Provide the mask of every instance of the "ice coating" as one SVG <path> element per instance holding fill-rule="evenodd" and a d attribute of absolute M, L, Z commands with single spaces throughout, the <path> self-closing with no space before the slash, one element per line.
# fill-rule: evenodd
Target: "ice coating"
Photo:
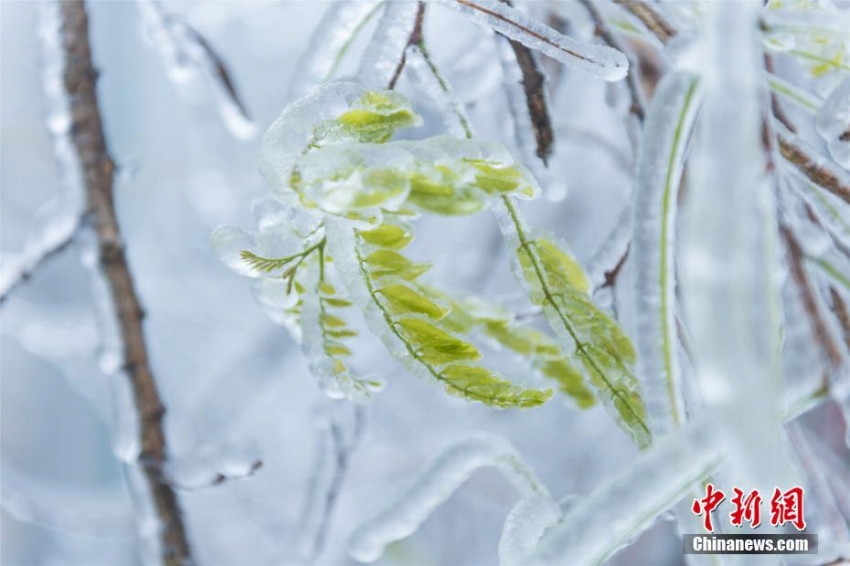
<path fill-rule="evenodd" d="M 704 422 L 694 422 L 687 428 L 673 433 L 662 439 L 627 468 L 617 473 L 569 508 L 558 525 L 545 533 L 536 551 L 525 563 L 530 565 L 591 564 L 601 563 L 639 534 L 654 524 L 660 514 L 674 505 L 694 486 L 700 482 L 721 464 L 720 449 L 712 438 L 712 424 Z"/>
<path fill-rule="evenodd" d="M 623 53 L 606 46 L 580 42 L 562 34 L 547 26 L 527 16 L 523 12 L 497 0 L 438 0 L 443 4 L 448 5 L 469 16 L 476 22 L 557 60 L 567 65 L 607 81 L 616 81 L 625 78 L 629 67 L 628 60 Z"/>
<path fill-rule="evenodd" d="M 534 494 L 521 499 L 511 511 L 505 521 L 499 543 L 499 566 L 520 566 L 524 564 L 528 557 L 535 549 L 544 532 L 558 522 L 562 515 L 561 507 L 550 498 Z"/>
<path fill-rule="evenodd" d="M 633 231 L 630 252 L 634 261 L 637 328 L 635 339 L 638 352 L 638 363 L 647 410 L 654 432 L 663 435 L 684 424 L 685 416 L 681 370 L 678 357 L 675 253 L 675 232 L 677 201 L 686 148 L 698 109 L 697 87 L 698 79 L 695 75 L 674 72 L 667 75 L 661 81 L 648 113 L 637 163 L 635 189 L 633 195 Z"/>
<path fill-rule="evenodd" d="M 850 170 L 850 78 L 845 78 L 832 92 L 827 98 L 818 112 L 816 119 L 816 127 L 818 132 L 824 139 L 833 158 L 844 168 Z"/>
<path fill-rule="evenodd" d="M 692 152 L 692 175 L 684 214 L 681 283 L 686 317 L 693 340 L 691 346 L 704 409 L 716 423 L 721 423 L 730 463 L 729 475 L 751 487 L 767 490 L 794 481 L 785 456 L 779 410 L 781 307 L 779 289 L 780 260 L 774 186 L 766 171 L 762 138 L 762 85 L 763 51 L 758 36 L 758 4 L 739 2 L 709 3 L 705 30 L 702 110 Z M 728 53 L 736 53 L 738 64 L 728 65 Z"/>
<path fill-rule="evenodd" d="M 306 95 L 313 89 L 327 80 L 331 79 L 334 71 L 351 43 L 365 24 L 386 0 L 342 0 L 331 3 L 327 8 L 320 22 L 313 33 L 290 84 L 289 100 L 295 100 Z"/>
<path fill-rule="evenodd" d="M 440 112 L 447 133 L 458 138 L 471 138 L 473 134 L 463 103 L 454 93 L 433 64 L 427 58 L 424 52 L 417 46 L 411 46 L 406 53 L 407 68 L 411 71 L 410 76 L 417 89 L 422 92 L 436 104 Z"/>
<path fill-rule="evenodd" d="M 404 52 L 414 28 L 420 3 L 403 0 L 385 0 L 383 12 L 378 23 L 377 28 L 370 41 L 361 60 L 357 75 L 366 84 L 374 88 L 387 88 L 391 87 L 397 71 L 404 56 Z"/>
<path fill-rule="evenodd" d="M 510 444 L 498 437 L 481 435 L 460 442 L 448 448 L 427 467 L 425 471 L 389 502 L 380 512 L 357 529 L 352 536 L 349 548 L 350 556 L 360 562 L 373 562 L 379 558 L 388 544 L 413 534 L 425 520 L 480 468 L 490 466 L 498 468 L 524 497 L 535 496 L 551 500 L 548 491 L 523 462 Z"/>
<path fill-rule="evenodd" d="M 164 473 L 167 481 L 175 487 L 182 490 L 195 490 L 213 486 L 228 481 L 242 479 L 251 475 L 262 466 L 260 450 L 249 441 L 224 441 L 216 444 L 200 446 L 183 456 L 170 459 L 165 466 Z"/>

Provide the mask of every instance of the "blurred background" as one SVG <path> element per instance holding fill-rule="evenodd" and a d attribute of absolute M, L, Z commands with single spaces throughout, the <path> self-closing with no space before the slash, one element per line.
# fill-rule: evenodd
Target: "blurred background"
<path fill-rule="evenodd" d="M 101 73 L 98 90 L 111 152 L 119 167 L 116 205 L 138 291 L 147 312 L 145 328 L 153 368 L 167 411 L 165 424 L 173 457 L 190 462 L 199 454 L 214 467 L 231 460 L 260 459 L 263 465 L 250 477 L 204 489 L 179 490 L 195 555 L 203 565 L 255 565 L 297 562 L 296 543 L 312 485 L 328 468 L 328 423 L 352 423 L 352 406 L 321 395 L 297 346 L 283 328 L 272 323 L 252 297 L 249 283 L 216 260 L 208 244 L 211 231 L 223 222 L 254 229 L 249 205 L 269 192 L 256 170 L 259 136 L 288 103 L 288 82 L 327 3 L 318 1 L 161 2 L 163 12 L 181 17 L 201 34 L 225 62 L 258 135 L 232 135 L 220 117 L 218 104 L 203 74 L 174 84 L 147 32 L 137 3 L 128 1 L 89 1 L 94 60 Z M 78 245 L 53 258 L 3 303 L 0 360 L 2 371 L 2 564 L 14 565 L 57 564 L 132 564 L 138 561 L 131 500 L 114 449 L 115 427 L 109 375 L 104 369 L 89 273 L 80 263 Z M 386 379 L 387 388 L 365 412 L 365 429 L 349 465 L 318 564 L 354 564 L 345 551 L 350 532 L 449 443 L 485 431 L 507 437 L 558 499 L 586 492 L 634 457 L 636 449 L 599 406 L 581 413 L 560 397 L 537 409 L 499 411 L 447 397 L 439 388 L 419 381 L 390 359 L 376 341 L 362 340 L 356 363 Z M 629 196 L 631 150 L 623 119 L 628 102 L 620 89 L 563 69 L 552 97 L 558 147 L 551 161 L 555 177 L 570 190 L 564 200 L 544 200 L 526 205 L 530 223 L 554 230 L 585 263 L 614 225 Z M 0 239 L 4 262 L 18 253 L 62 198 L 51 140 L 46 128 L 36 2 L 2 0 L 0 24 Z M 482 470 L 432 516 L 416 534 L 394 545 L 378 564 L 496 564 L 500 529 L 517 496 L 498 472 Z M 479 135 L 514 146 L 514 135 L 493 36 L 445 9 L 436 6 L 428 12 L 424 33 L 435 59 L 465 101 Z M 519 309 L 524 308 L 492 215 L 484 213 L 463 219 L 422 219 L 412 255 L 435 262 L 431 280 L 486 295 Z M 662 521 L 612 561 L 618 564 L 680 564 L 681 544 L 670 521 Z M 411 97 L 426 123 L 415 136 L 436 134 L 441 126 L 436 110 L 402 78 L 398 89 Z M 340 74 L 353 70 L 368 32 L 352 48 Z"/>

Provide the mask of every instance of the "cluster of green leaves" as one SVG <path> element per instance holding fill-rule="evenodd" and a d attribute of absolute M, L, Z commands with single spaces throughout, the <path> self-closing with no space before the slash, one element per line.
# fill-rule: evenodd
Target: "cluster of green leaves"
<path fill-rule="evenodd" d="M 516 253 L 522 275 L 526 282 L 532 302 L 542 307 L 551 326 L 571 348 L 571 357 L 584 371 L 606 404 L 612 408 L 621 426 L 630 432 L 638 446 L 644 447 L 650 445 L 651 439 L 645 407 L 639 393 L 639 383 L 633 371 L 636 355 L 633 345 L 614 320 L 594 305 L 588 293 L 589 285 L 586 276 L 576 261 L 548 236 L 530 238 L 516 215 L 512 204 L 508 204 L 508 213 L 519 227 Z"/>
<path fill-rule="evenodd" d="M 442 384 L 449 393 L 498 407 L 530 407 L 546 402 L 553 391 L 522 388 L 477 363 L 483 354 L 470 338 L 475 331 L 526 359 L 541 376 L 551 379 L 582 408 L 595 404 L 593 388 L 642 447 L 650 442 L 644 410 L 630 366 L 634 363 L 634 348 L 615 322 L 593 305 L 587 292 L 587 281 L 579 265 L 551 239 L 528 237 L 512 201 L 514 197 L 531 198 L 538 192 L 534 179 L 500 144 L 442 135 L 421 140 L 390 141 L 396 129 L 420 123 L 407 100 L 393 92 L 368 91 L 347 99 L 334 118 L 317 118 L 307 144 L 279 162 L 292 165 L 277 169 L 300 206 L 325 214 L 327 256 L 333 257 L 349 295 L 343 296 L 320 279 L 318 291 L 322 364 L 310 364 L 325 377 L 348 383 L 350 374 L 344 360 L 352 352 L 343 342 L 354 330 L 327 310 L 355 304 L 363 311 L 371 331 L 382 339 L 390 352 L 416 375 Z M 510 232 L 520 238 L 514 250 L 533 303 L 541 307 L 561 340 L 557 341 L 536 329 L 518 324 L 511 314 L 476 299 L 454 299 L 419 282 L 430 265 L 411 261 L 402 252 L 414 237 L 409 219 L 419 214 L 467 215 L 495 205 L 507 207 L 515 225 Z M 245 256 L 255 268 L 286 268 L 287 261 Z M 286 112 L 273 131 L 287 132 Z M 308 101 L 299 103 L 303 109 L 311 107 Z M 341 227 L 332 238 L 333 226 Z M 268 147 L 264 155 L 275 155 Z M 358 92 L 351 84 L 347 91 Z"/>
<path fill-rule="evenodd" d="M 364 283 L 389 333 L 377 328 L 378 333 L 401 344 L 403 349 L 389 348 L 400 353 L 397 357 L 415 373 L 432 377 L 443 385 L 448 393 L 498 407 L 532 407 L 543 403 L 551 397 L 553 391 L 528 389 L 515 385 L 489 369 L 477 364 L 482 355 L 477 347 L 451 330 L 447 317 L 452 311 L 452 305 L 418 282 L 418 278 L 431 266 L 413 262 L 400 253 L 412 238 L 410 226 L 397 218 L 387 217 L 379 228 L 356 232 L 355 254 Z M 454 325 L 456 331 L 462 329 Z"/>

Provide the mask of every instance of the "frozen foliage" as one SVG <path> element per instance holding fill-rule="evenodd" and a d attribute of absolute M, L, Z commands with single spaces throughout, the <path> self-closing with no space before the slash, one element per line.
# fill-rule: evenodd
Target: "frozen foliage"
<path fill-rule="evenodd" d="M 544 532 L 558 522 L 562 515 L 561 507 L 549 498 L 535 494 L 522 498 L 511 511 L 505 521 L 499 544 L 499 556 L 500 566 L 518 566 L 524 564 L 528 556 L 536 547 Z"/>
<path fill-rule="evenodd" d="M 383 11 L 377 29 L 366 48 L 357 74 L 365 84 L 374 88 L 391 87 L 402 59 L 411 34 L 414 29 L 416 19 L 419 8 L 418 3 L 404 0 L 385 0 Z"/>
<path fill-rule="evenodd" d="M 506 559 L 517 550 L 514 545 L 528 545 L 539 533 L 542 525 L 550 521 L 557 508 L 546 489 L 525 465 L 512 446 L 498 437 L 479 436 L 458 443 L 448 448 L 373 518 L 362 525 L 352 536 L 349 551 L 351 557 L 361 562 L 372 562 L 379 559 L 388 544 L 409 536 L 477 470 L 487 466 L 497 467 L 524 498 L 535 497 L 548 503 L 544 506 L 531 511 L 525 503 L 516 513 L 512 513 L 510 530 L 522 529 L 526 532 L 509 532 L 505 536 L 516 540 L 505 542 Z"/>
<path fill-rule="evenodd" d="M 633 199 L 634 220 L 631 252 L 635 267 L 635 295 L 638 300 L 636 307 L 638 319 L 636 339 L 639 355 L 639 365 L 643 378 L 644 397 L 654 431 L 662 436 L 685 422 L 685 411 L 678 351 L 674 250 L 678 190 L 685 156 L 685 150 L 698 108 L 697 77 L 688 74 L 672 73 L 666 76 L 659 85 L 648 114 L 638 161 Z"/>

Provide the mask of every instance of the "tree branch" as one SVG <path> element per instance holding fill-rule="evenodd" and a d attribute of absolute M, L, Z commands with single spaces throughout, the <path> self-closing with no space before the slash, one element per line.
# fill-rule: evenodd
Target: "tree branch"
<path fill-rule="evenodd" d="M 79 219 L 68 227 L 67 231 L 51 241 L 43 241 L 31 248 L 25 249 L 20 260 L 13 266 L 3 270 L 4 271 L 0 277 L 0 305 L 2 305 L 11 293 L 20 285 L 26 281 L 43 265 L 49 260 L 64 251 L 74 240 L 80 229 L 81 222 Z"/>
<path fill-rule="evenodd" d="M 596 27 L 596 33 L 607 45 L 624 53 L 628 52 L 608 25 L 603 16 L 596 7 L 591 0 L 579 0 L 588 12 L 593 20 Z M 634 61 L 629 61 L 632 63 L 630 71 L 627 75 L 626 79 L 629 92 L 631 99 L 630 112 L 637 117 L 642 124 L 646 114 L 646 106 L 643 94 L 640 86 L 638 74 L 635 70 Z"/>
<path fill-rule="evenodd" d="M 670 25 L 654 8 L 642 0 L 614 0 L 614 2 L 621 5 L 641 21 L 661 42 L 666 44 L 672 37 L 676 35 L 677 30 Z"/>
<path fill-rule="evenodd" d="M 843 363 L 843 356 L 838 346 L 830 333 L 826 322 L 821 315 L 809 277 L 804 266 L 804 255 L 798 240 L 790 227 L 783 223 L 780 227 L 780 232 L 785 242 L 788 253 L 788 261 L 791 275 L 794 282 L 798 287 L 805 311 L 809 319 L 812 332 L 816 341 L 823 350 L 832 365 L 838 367 Z"/>
<path fill-rule="evenodd" d="M 176 566 L 192 563 L 190 549 L 177 498 L 173 490 L 163 479 L 162 468 L 167 452 L 166 439 L 162 424 L 164 409 L 150 368 L 142 325 L 143 311 L 135 291 L 132 276 L 129 270 L 113 201 L 114 166 L 106 144 L 95 85 L 98 74 L 93 64 L 89 35 L 89 25 L 84 0 L 59 0 L 60 30 L 65 63 L 63 81 L 72 119 L 70 134 L 85 186 L 87 205 L 95 230 L 101 266 L 107 281 L 118 320 L 126 368 L 132 387 L 140 422 L 141 449 L 138 461 L 146 479 L 157 515 L 161 523 L 160 538 L 163 564 Z"/>

